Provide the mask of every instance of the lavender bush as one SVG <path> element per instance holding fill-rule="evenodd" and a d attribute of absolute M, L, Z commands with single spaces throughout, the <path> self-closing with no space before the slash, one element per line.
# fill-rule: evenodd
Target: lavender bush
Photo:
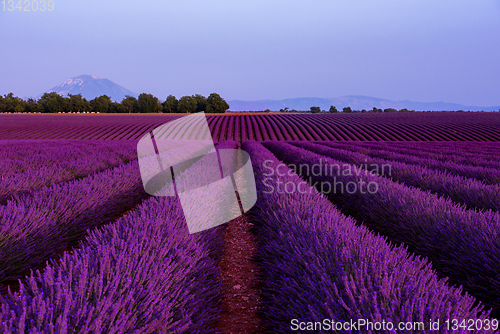
<path fill-rule="evenodd" d="M 221 227 L 189 236 L 178 200 L 170 197 L 149 198 L 138 208 L 112 224 L 107 225 L 101 230 L 94 230 L 72 254 L 66 253 L 58 263 L 53 261 L 42 271 L 37 271 L 21 282 L 20 291 L 14 294 L 9 292 L 8 297 L 0 297 L 0 330 L 5 333 L 201 333 L 213 333 L 214 322 L 220 310 L 220 295 L 217 264 L 223 240 Z"/>
<path fill-rule="evenodd" d="M 85 163 L 91 156 L 98 155 L 101 160 L 97 159 L 93 162 L 101 164 L 103 168 L 110 165 L 129 161 L 137 158 L 135 147 L 135 141 L 126 140 L 108 141 L 84 140 L 41 140 L 37 141 L 23 140 L 0 140 L 0 164 L 1 178 L 6 178 L 18 173 L 29 172 L 37 169 L 50 167 L 57 168 L 64 167 L 69 170 L 85 168 Z M 88 166 L 86 168 L 94 168 L 96 167 Z"/>
<path fill-rule="evenodd" d="M 259 143 L 246 141 L 242 146 L 251 156 L 258 186 L 259 198 L 255 207 L 250 211 L 258 244 L 258 259 L 261 270 L 260 276 L 263 299 L 262 317 L 268 333 L 291 333 L 291 319 L 303 321 L 321 321 L 328 319 L 347 322 L 351 319 L 367 319 L 373 322 L 385 320 L 396 324 L 400 321 L 422 321 L 428 324 L 429 319 L 440 320 L 457 317 L 486 319 L 481 306 L 474 306 L 474 299 L 466 294 L 462 295 L 461 288 L 449 287 L 444 279 L 438 279 L 427 260 L 409 254 L 404 247 L 388 244 L 384 238 L 376 235 L 349 217 L 345 216 L 321 195 L 314 193 L 285 193 L 269 192 L 264 181 L 269 170 L 263 167 L 264 163 L 274 169 L 281 162 Z M 289 169 L 281 168 L 283 176 L 273 175 L 269 178 L 297 185 L 303 181 L 296 175 L 288 174 Z M 344 333 L 371 333 L 375 331 L 359 330 L 345 330 Z M 394 333 L 411 332 L 396 330 L 386 332 Z M 422 333 L 432 333 L 427 327 Z M 449 332 L 442 327 L 440 334 Z"/>
<path fill-rule="evenodd" d="M 401 162 L 407 164 L 422 166 L 431 169 L 436 170 L 445 171 L 451 174 L 479 180 L 487 184 L 496 185 L 500 183 L 500 170 L 493 168 L 489 168 L 476 166 L 462 165 L 457 163 L 444 161 L 435 160 L 435 159 L 412 156 L 382 149 L 371 149 L 361 148 L 357 151 L 372 157 Z M 331 145 L 335 146 L 338 144 L 326 142 L 325 145 Z"/>
<path fill-rule="evenodd" d="M 363 181 L 367 183 L 374 182 L 379 186 L 377 192 L 329 192 L 328 197 L 344 212 L 367 224 L 372 229 L 390 237 L 391 241 L 408 245 L 411 251 L 428 257 L 443 277 L 450 277 L 450 283 L 463 285 L 465 289 L 489 307 L 493 307 L 497 315 L 500 310 L 500 235 L 500 214 L 491 211 L 479 212 L 465 209 L 449 200 L 421 190 L 391 181 L 383 177 L 361 172 L 359 176 L 353 175 L 301 175 L 318 183 L 325 182 L 359 183 Z M 305 164 L 312 165 L 322 160 L 325 165 L 345 165 L 341 162 L 282 142 L 267 142 L 263 144 L 281 160 L 296 165 Z"/>
<path fill-rule="evenodd" d="M 438 147 L 434 149 L 428 147 L 427 143 L 413 142 L 413 145 L 406 145 L 402 146 L 392 142 L 359 142 L 354 144 L 353 147 L 362 147 L 370 149 L 377 149 L 409 155 L 415 157 L 427 158 L 442 161 L 450 161 L 458 164 L 465 165 L 478 166 L 488 168 L 500 169 L 500 163 L 497 159 L 492 161 L 492 156 L 497 158 L 500 154 L 500 149 L 488 150 L 483 146 L 475 146 L 475 152 L 468 152 L 456 147 Z M 339 144 L 331 142 L 330 145 L 343 146 L 348 143 Z"/>
<path fill-rule="evenodd" d="M 487 185 L 477 180 L 452 175 L 444 171 L 437 170 L 433 170 L 415 165 L 409 165 L 399 162 L 376 158 L 372 158 L 364 154 L 354 152 L 350 150 L 351 146 L 346 146 L 342 149 L 335 148 L 322 142 L 315 143 L 305 142 L 290 142 L 291 144 L 331 158 L 355 165 L 368 170 L 372 169 L 376 166 L 380 171 L 384 166 L 391 166 L 390 175 L 383 175 L 396 181 L 401 182 L 407 185 L 427 190 L 442 196 L 449 198 L 455 202 L 465 204 L 470 209 L 494 210 L 500 213 L 500 186 L 494 185 Z"/>
<path fill-rule="evenodd" d="M 415 150 L 426 150 L 424 151 L 450 155 L 455 155 L 457 154 L 461 156 L 470 154 L 487 158 L 491 153 L 495 156 L 500 155 L 500 146 L 498 142 L 470 141 L 463 142 L 449 141 L 436 141 L 432 142 L 383 142 L 391 146 Z"/>
<path fill-rule="evenodd" d="M 87 229 L 96 227 L 114 220 L 140 202 L 146 195 L 142 187 L 137 161 L 132 162 L 82 179 L 43 188 L 28 195 L 22 195 L 11 200 L 4 206 L 0 206 L 0 281 L 14 279 L 32 267 L 43 265 L 46 260 L 56 255 L 74 242 L 82 238 L 85 234 Z"/>
<path fill-rule="evenodd" d="M 0 158 L 0 162 L 2 173 L 0 180 L 0 205 L 4 205 L 14 194 L 18 195 L 40 189 L 41 187 L 85 177 L 91 174 L 112 168 L 137 158 L 137 154 L 134 145 L 127 141 L 118 141 L 114 143 L 90 143 L 86 142 L 80 143 L 73 141 L 62 141 L 61 146 L 51 146 L 52 142 L 32 145 L 36 148 L 25 147 L 22 142 L 19 146 L 14 141 L 13 145 L 2 151 L 3 158 Z M 14 153 L 19 150 L 19 157 Z"/>

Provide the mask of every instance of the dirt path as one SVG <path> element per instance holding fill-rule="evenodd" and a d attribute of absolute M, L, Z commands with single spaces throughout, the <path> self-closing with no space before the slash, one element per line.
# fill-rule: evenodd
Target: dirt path
<path fill-rule="evenodd" d="M 259 292 L 257 286 L 257 274 L 258 268 L 256 263 L 252 261 L 252 257 L 255 253 L 257 248 L 253 235 L 250 230 L 251 226 L 250 220 L 246 216 L 242 216 L 228 223 L 225 230 L 224 241 L 224 248 L 222 258 L 220 265 L 222 272 L 221 278 L 224 285 L 224 290 L 222 320 L 218 322 L 216 326 L 219 333 L 228 334 L 260 333 L 260 319 L 257 314 L 259 305 Z"/>

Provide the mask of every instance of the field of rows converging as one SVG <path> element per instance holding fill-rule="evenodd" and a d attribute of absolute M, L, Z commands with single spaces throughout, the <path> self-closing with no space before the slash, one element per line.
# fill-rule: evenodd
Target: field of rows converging
<path fill-rule="evenodd" d="M 369 113 L 367 114 L 277 114 L 237 115 L 225 114 L 221 115 L 207 114 L 207 121 L 215 141 L 233 140 L 239 143 L 249 140 L 261 141 L 268 140 L 372 141 L 500 141 L 500 116 L 495 113 Z M 65 114 L 38 114 L 34 115 L 22 114 L 17 115 L 3 114 L 0 118 L 0 139 L 37 139 L 138 140 L 144 134 L 165 123 L 180 118 L 183 114 L 148 114 L 144 115 L 130 114 L 85 115 Z"/>
<path fill-rule="evenodd" d="M 181 122 L 183 115 L 0 115 L 0 333 L 330 333 L 500 333 L 500 116 L 495 113 L 276 114 L 240 114 L 209 115 L 194 125 Z M 194 234 L 188 221 L 201 211 L 206 221 L 218 216 L 226 200 L 216 190 L 224 188 L 233 205 L 229 223 L 217 222 Z M 162 148 L 178 145 L 166 141 L 187 132 L 193 139 L 188 146 L 171 150 L 177 155 L 170 160 L 161 155 Z M 148 185 L 168 187 L 156 177 L 167 171 L 175 197 Z M 182 131 L 172 128 L 156 130 L 169 122 L 183 125 Z M 144 171 L 159 173 L 147 184 Z M 235 157 L 238 168 L 226 165 L 228 156 Z M 143 149 L 154 158 L 145 163 Z M 215 168 L 204 164 L 214 158 Z M 166 168 L 165 161 L 178 161 Z"/>

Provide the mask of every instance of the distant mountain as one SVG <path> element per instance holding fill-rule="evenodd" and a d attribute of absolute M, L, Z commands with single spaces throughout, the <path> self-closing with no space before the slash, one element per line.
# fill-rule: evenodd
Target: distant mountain
<path fill-rule="evenodd" d="M 99 78 L 89 75 L 81 75 L 76 77 L 68 79 L 63 83 L 47 91 L 48 92 L 55 92 L 62 96 L 66 97 L 68 93 L 73 95 L 80 94 L 88 100 L 94 99 L 96 97 L 103 95 L 110 96 L 111 100 L 120 102 L 126 95 L 128 95 L 137 97 L 139 95 L 107 79 Z M 36 98 L 42 97 L 42 94 Z"/>
<path fill-rule="evenodd" d="M 383 109 L 392 108 L 399 110 L 405 108 L 409 110 L 426 111 L 430 110 L 435 111 L 439 111 L 446 110 L 450 111 L 454 110 L 475 111 L 496 111 L 500 110 L 500 106 L 490 107 L 466 106 L 454 103 L 438 102 L 414 102 L 406 100 L 402 101 L 395 101 L 365 96 L 348 95 L 337 98 L 297 98 L 278 100 L 268 100 L 246 101 L 236 100 L 228 101 L 230 111 L 262 111 L 266 109 L 273 111 L 277 111 L 286 107 L 297 110 L 310 110 L 310 106 L 318 106 L 323 110 L 329 110 L 330 106 L 334 106 L 339 110 L 348 106 L 354 110 L 371 109 L 374 107 Z"/>

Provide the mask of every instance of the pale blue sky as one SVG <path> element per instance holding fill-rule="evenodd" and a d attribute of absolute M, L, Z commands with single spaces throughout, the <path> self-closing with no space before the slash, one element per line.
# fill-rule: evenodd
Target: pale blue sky
<path fill-rule="evenodd" d="M 152 93 L 162 99 L 171 94 L 178 96 L 216 92 L 228 100 L 278 99 L 300 97 L 336 97 L 344 95 L 364 95 L 395 100 L 409 100 L 425 102 L 441 101 L 483 106 L 500 105 L 500 0 L 351 0 L 347 1 L 321 0 L 296 1 L 292 0 L 212 1 L 140 1 L 54 0 L 55 8 L 53 12 L 9 12 L 0 7 L 0 94 L 11 92 L 22 97 L 35 96 L 71 77 L 86 74 L 109 79 L 137 93 L 145 92 Z"/>

